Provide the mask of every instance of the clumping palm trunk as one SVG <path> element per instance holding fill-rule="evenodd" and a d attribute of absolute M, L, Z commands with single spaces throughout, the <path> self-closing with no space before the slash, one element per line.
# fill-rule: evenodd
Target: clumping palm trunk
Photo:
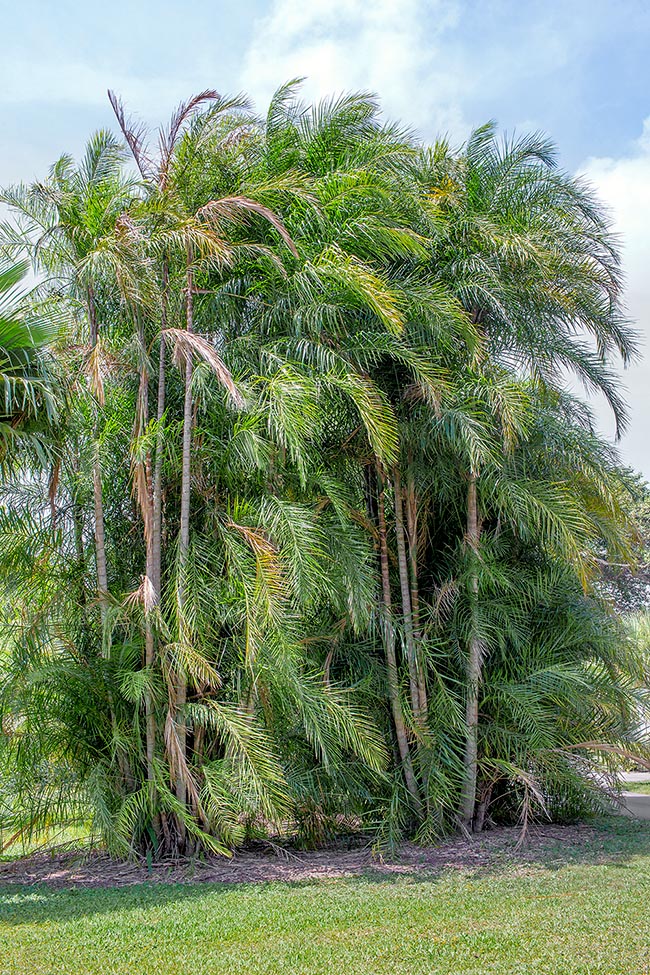
<path fill-rule="evenodd" d="M 161 595 L 162 569 L 162 471 L 164 440 L 162 423 L 165 407 L 165 384 L 166 380 L 165 363 L 166 344 L 168 267 L 166 259 L 163 264 L 161 307 L 161 321 L 156 418 L 157 424 L 154 469 L 152 481 L 152 519 L 150 536 L 147 548 L 147 571 L 152 585 L 154 606 L 159 603 Z M 155 774 L 154 766 L 157 730 L 154 704 L 151 692 L 148 691 L 145 699 L 146 717 L 146 737 L 147 771 L 149 781 L 153 781 Z M 155 637 L 150 620 L 146 622 L 146 664 L 148 669 L 152 672 L 155 665 L 156 650 Z"/>
<path fill-rule="evenodd" d="M 144 483 L 141 487 L 141 503 L 144 528 L 146 552 L 146 580 L 152 585 L 153 567 L 153 490 L 150 452 L 147 453 L 144 472 Z M 155 736 L 155 718 L 152 692 L 148 689 L 145 694 L 145 720 L 147 777 L 150 782 L 154 780 Z M 155 639 L 147 596 L 145 596 L 145 666 L 150 673 L 153 669 L 155 657 Z M 149 378 L 147 369 L 143 367 L 141 371 L 140 384 L 140 428 L 146 430 L 149 420 L 149 401 L 148 392 Z M 145 343 L 144 334 L 140 334 L 143 348 Z"/>
<path fill-rule="evenodd" d="M 103 616 L 106 604 L 106 595 L 108 591 L 108 584 L 106 550 L 104 524 L 102 480 L 98 438 L 98 424 L 95 422 L 93 450 L 93 489 L 94 511 L 94 529 L 96 557 L 97 584 L 101 610 Z M 98 325 L 95 300 L 92 284 L 88 286 L 87 293 L 87 303 L 90 327 L 90 344 L 92 352 L 96 349 L 98 340 Z"/>
<path fill-rule="evenodd" d="M 182 465 L 177 597 L 181 640 L 185 639 L 185 622 L 184 615 L 186 600 L 185 574 L 189 552 L 190 490 L 192 428 L 193 422 L 192 383 L 192 363 L 189 350 L 186 357 L 182 457 Z M 175 718 L 179 752 L 183 761 L 186 757 L 187 741 L 187 730 L 183 712 L 187 701 L 187 679 L 180 671 L 176 674 L 175 687 Z M 188 264 L 187 275 L 187 312 L 186 327 L 188 332 L 193 331 L 193 277 L 191 268 Z M 187 790 L 183 770 L 179 764 L 175 785 L 176 796 L 184 805 L 187 800 Z"/>
<path fill-rule="evenodd" d="M 156 726 L 154 704 L 151 691 L 147 689 L 145 697 L 147 778 L 150 782 L 154 780 L 155 776 L 154 764 L 155 760 Z M 145 664 L 150 674 L 153 668 L 155 659 L 155 641 L 151 621 L 147 619 L 145 625 Z"/>
<path fill-rule="evenodd" d="M 152 582 L 156 602 L 160 600 L 162 581 L 162 472 L 164 441 L 164 433 L 162 424 L 165 408 L 166 384 L 166 343 L 167 311 L 168 265 L 166 259 L 163 268 L 161 315 L 161 333 L 160 337 L 158 382 L 156 450 L 153 480 L 153 515 L 152 538 Z"/>
<path fill-rule="evenodd" d="M 466 679 L 466 709 L 465 713 L 466 733 L 466 740 L 463 765 L 464 773 L 459 814 L 462 825 L 467 829 L 472 829 L 476 803 L 478 764 L 479 697 L 482 678 L 483 646 L 477 627 L 478 574 L 475 568 L 471 570 L 469 582 L 470 614 L 470 632 L 468 644 Z M 480 525 L 477 496 L 477 475 L 471 471 L 469 479 L 467 498 L 467 543 L 472 550 L 472 557 L 477 557 L 480 540 Z"/>
<path fill-rule="evenodd" d="M 426 679 L 426 663 L 422 651 L 422 633 L 420 619 L 418 572 L 418 508 L 416 491 L 413 472 L 409 464 L 405 503 L 411 587 L 411 602 L 413 621 L 413 632 L 415 643 L 420 712 L 426 718 L 428 711 L 428 699 Z"/>
<path fill-rule="evenodd" d="M 105 608 L 108 589 L 107 565 L 105 539 L 103 505 L 102 477 L 98 443 L 95 441 L 93 449 L 93 488 L 94 510 L 94 529 L 96 552 L 97 582 L 101 608 Z"/>
<path fill-rule="evenodd" d="M 86 571 L 86 561 L 84 547 L 84 531 L 83 508 L 76 486 L 72 498 L 72 516 L 75 550 L 79 571 L 79 601 L 81 606 L 85 606 L 87 601 L 85 585 Z M 78 476 L 80 465 L 79 458 L 73 453 L 71 465 L 74 474 Z"/>
<path fill-rule="evenodd" d="M 396 538 L 403 621 L 409 675 L 411 706 L 414 715 L 419 724 L 423 719 L 421 708 L 418 677 L 417 654 L 414 632 L 411 593 L 411 584 L 409 576 L 409 567 L 406 548 L 406 535 L 404 521 L 404 510 L 401 477 L 399 471 L 396 467 L 393 472 L 393 478 Z"/>
<path fill-rule="evenodd" d="M 392 623 L 392 610 L 385 510 L 385 497 L 383 476 L 378 469 L 379 486 L 378 499 L 378 519 L 380 550 L 380 562 L 382 586 L 382 598 L 384 613 L 383 639 L 387 670 L 389 696 L 397 740 L 406 786 L 418 815 L 422 813 L 422 804 L 411 756 L 403 709 L 400 697 L 399 678 L 395 649 L 395 635 Z"/>

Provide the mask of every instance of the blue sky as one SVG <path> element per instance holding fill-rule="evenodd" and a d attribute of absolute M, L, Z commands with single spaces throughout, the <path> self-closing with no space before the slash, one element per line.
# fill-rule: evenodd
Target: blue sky
<path fill-rule="evenodd" d="M 415 126 L 427 139 L 446 132 L 457 143 L 476 125 L 494 117 L 507 130 L 543 129 L 558 143 L 564 167 L 584 173 L 596 184 L 624 241 L 629 310 L 644 337 L 650 337 L 650 133 L 650 0 L 373 0 L 241 0 L 237 3 L 196 0 L 186 4 L 160 0 L 117 0 L 111 3 L 39 0 L 1 1 L 6 29 L 0 66 L 0 117 L 4 137 L 0 163 L 0 183 L 39 177 L 63 150 L 78 154 L 92 129 L 112 124 L 105 92 L 109 86 L 119 91 L 131 109 L 155 123 L 165 118 L 176 103 L 194 92 L 212 86 L 223 92 L 248 91 L 261 109 L 275 87 L 290 77 L 307 75 L 306 93 L 315 97 L 350 87 L 378 91 L 388 114 Z M 642 363 L 625 372 L 633 423 L 621 446 L 624 459 L 650 476 L 650 366 Z M 603 430 L 611 430 L 605 411 L 601 411 Z"/>

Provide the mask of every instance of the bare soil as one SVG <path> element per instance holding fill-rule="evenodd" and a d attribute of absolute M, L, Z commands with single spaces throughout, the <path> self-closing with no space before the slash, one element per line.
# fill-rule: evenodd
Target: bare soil
<path fill-rule="evenodd" d="M 568 862 L 587 859 L 593 863 L 610 860 L 609 847 L 601 830 L 587 825 L 570 826 L 545 825 L 531 827 L 523 839 L 520 828 L 497 828 L 470 838 L 454 838 L 429 848 L 406 842 L 390 853 L 378 854 L 369 846 L 358 846 L 352 849 L 332 848 L 303 852 L 264 843 L 236 853 L 232 858 L 212 857 L 152 864 L 118 861 L 99 851 L 40 852 L 11 862 L 0 863 L 0 885 L 44 883 L 55 888 L 121 887 L 141 883 L 206 883 L 297 882 L 337 879 L 365 875 L 383 877 L 410 875 L 421 879 L 449 870 L 480 871 L 521 864 L 522 870 L 559 867 Z"/>

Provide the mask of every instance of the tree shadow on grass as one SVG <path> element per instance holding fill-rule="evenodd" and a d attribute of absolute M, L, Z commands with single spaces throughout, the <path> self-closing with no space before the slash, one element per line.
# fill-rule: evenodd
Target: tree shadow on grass
<path fill-rule="evenodd" d="M 625 869 L 633 866 L 633 861 L 640 857 L 650 858 L 650 822 L 637 820 L 617 815 L 611 815 L 576 824 L 564 825 L 535 824 L 523 832 L 519 827 L 500 828 L 450 844 L 423 850 L 420 862 L 408 875 L 419 880 L 434 879 L 450 871 L 464 870 L 477 877 L 492 876 L 514 871 L 518 875 L 528 872 L 557 871 L 570 866 L 585 866 L 608 865 Z"/>
<path fill-rule="evenodd" d="M 605 864 L 625 866 L 631 860 L 640 856 L 650 856 L 650 822 L 631 819 L 624 816 L 612 815 L 577 824 L 555 827 L 540 827 L 523 836 L 511 850 L 501 851 L 504 865 L 517 863 L 552 870 L 579 864 L 590 865 Z"/>
<path fill-rule="evenodd" d="M 137 869 L 114 863 L 117 884 L 122 876 L 122 886 L 106 886 L 106 878 L 91 880 L 74 887 L 74 871 L 66 885 L 51 886 L 47 883 L 0 885 L 0 925 L 13 926 L 50 922 L 65 923 L 87 916 L 114 912 L 147 911 L 166 905 L 254 890 L 259 893 L 274 887 L 332 890 L 332 885 L 367 885 L 440 884 L 463 873 L 475 879 L 535 875 L 542 871 L 557 871 L 569 866 L 608 865 L 623 869 L 631 868 L 636 857 L 650 857 L 650 823 L 613 816 L 583 824 L 567 826 L 533 826 L 522 840 L 521 831 L 515 828 L 492 830 L 470 839 L 457 838 L 434 847 L 424 848 L 405 843 L 395 854 L 373 859 L 368 850 L 360 857 L 338 850 L 292 855 L 282 860 L 251 854 L 236 858 L 232 866 L 216 860 L 186 866 L 183 882 L 169 882 L 178 879 L 179 867 L 159 868 L 154 881 L 134 882 L 124 877 L 138 876 Z M 255 877 L 255 865 L 261 864 L 265 876 Z"/>
<path fill-rule="evenodd" d="M 131 911 L 147 911 L 170 904 L 178 905 L 189 900 L 198 900 L 216 888 L 198 884 L 180 884 L 146 883 L 116 888 L 82 888 L 54 889 L 44 884 L 25 887 L 16 885 L 0 888 L 0 928 L 54 922 L 58 924 L 75 921 L 91 915 L 118 913 L 122 915 Z M 234 885 L 218 885 L 215 892 L 225 892 Z"/>

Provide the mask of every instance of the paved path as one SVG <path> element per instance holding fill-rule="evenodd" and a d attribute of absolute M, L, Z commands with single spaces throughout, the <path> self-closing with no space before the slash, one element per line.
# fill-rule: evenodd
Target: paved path
<path fill-rule="evenodd" d="M 650 795 L 639 794 L 637 793 L 623 792 L 621 796 L 621 805 L 615 810 L 618 814 L 639 820 L 650 820 Z"/>
<path fill-rule="evenodd" d="M 650 794 L 645 794 L 623 791 L 621 795 L 621 805 L 617 805 L 615 812 L 621 815 L 640 820 L 650 820 Z M 629 772 L 620 774 L 620 778 L 621 784 L 630 783 L 650 783 L 650 772 Z"/>

